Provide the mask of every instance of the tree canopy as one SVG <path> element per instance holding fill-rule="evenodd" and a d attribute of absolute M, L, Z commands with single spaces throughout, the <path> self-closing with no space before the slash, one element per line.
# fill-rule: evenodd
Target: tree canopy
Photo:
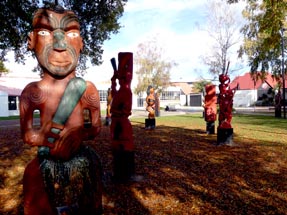
<path fill-rule="evenodd" d="M 170 71 L 172 67 L 176 65 L 176 63 L 172 61 L 166 60 L 163 57 L 163 50 L 158 44 L 156 40 L 152 39 L 152 40 L 139 44 L 137 50 L 135 57 L 135 63 L 138 67 L 136 72 L 138 79 L 138 83 L 135 89 L 135 93 L 139 95 L 147 90 L 148 86 L 152 85 L 155 90 L 163 89 L 169 86 L 170 80 Z"/>
<path fill-rule="evenodd" d="M 207 53 L 203 56 L 201 58 L 204 64 L 208 66 L 210 73 L 217 76 L 222 73 L 225 73 L 227 69 L 227 64 L 231 57 L 235 55 L 237 59 L 236 49 L 234 51 L 235 45 L 239 44 L 240 40 L 239 31 L 240 33 L 240 19 L 237 17 L 238 13 L 230 7 L 230 5 L 225 2 L 219 1 L 221 0 L 216 1 L 212 0 L 213 1 L 209 1 L 206 7 L 206 18 L 207 22 L 205 27 L 203 28 L 208 34 L 212 43 Z M 234 71 L 240 67 L 240 63 L 237 60 L 232 63 L 233 68 L 230 73 Z"/>
<path fill-rule="evenodd" d="M 198 81 L 194 83 L 192 88 L 193 90 L 193 92 L 197 93 L 201 93 L 205 91 L 205 86 L 209 84 L 212 84 L 212 82 L 207 80 L 202 80 Z"/>
<path fill-rule="evenodd" d="M 15 55 L 15 61 L 24 63 L 27 50 L 27 35 L 31 30 L 32 26 L 31 26 L 33 14 L 38 7 L 47 7 L 52 4 L 58 3 L 65 8 L 73 11 L 78 15 L 81 27 L 81 34 L 84 41 L 85 47 L 81 56 L 80 61 L 81 69 L 85 68 L 85 63 L 88 56 L 91 60 L 92 64 L 97 65 L 101 64 L 103 51 L 102 46 L 104 41 L 110 39 L 110 35 L 113 33 L 117 33 L 121 26 L 118 21 L 123 13 L 125 4 L 128 0 L 64 0 L 54 1 L 30 0 L 7 0 L 3 1 L 0 1 L 0 22 L 1 26 L 0 37 L 0 60 L 4 61 L 8 51 L 14 51 Z"/>
<path fill-rule="evenodd" d="M 3 61 L 0 60 L 0 76 L 5 73 L 8 73 L 9 71 L 5 66 L 3 62 Z"/>
<path fill-rule="evenodd" d="M 249 63 L 252 73 L 257 74 L 256 76 L 264 79 L 266 71 L 270 71 L 276 76 L 281 73 L 281 59 L 282 49 L 281 44 L 283 37 L 286 40 L 285 36 L 281 30 L 287 27 L 286 17 L 287 13 L 287 0 L 264 0 L 260 1 L 248 0 L 247 5 L 243 13 L 243 14 L 247 21 L 246 25 L 242 28 L 242 32 L 244 35 L 244 43 L 240 49 L 240 57 L 245 53 L 248 57 Z M 286 41 L 284 46 L 282 50 L 286 50 Z M 236 1 L 228 1 L 231 2 L 238 2 Z M 285 63 L 286 66 L 286 60 Z"/>

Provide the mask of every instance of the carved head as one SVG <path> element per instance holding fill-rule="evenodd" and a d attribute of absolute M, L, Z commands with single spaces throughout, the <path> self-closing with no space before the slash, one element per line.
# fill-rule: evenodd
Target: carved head
<path fill-rule="evenodd" d="M 75 71 L 80 53 L 83 47 L 82 37 L 80 35 L 80 25 L 77 16 L 72 11 L 64 10 L 40 9 L 36 11 L 33 20 L 33 31 L 29 34 L 28 47 L 30 50 L 34 51 L 38 61 L 44 73 L 47 72 L 54 76 L 60 77 L 64 77 Z"/>
<path fill-rule="evenodd" d="M 221 84 L 229 84 L 230 83 L 230 79 L 228 75 L 222 74 L 219 75 L 219 80 Z"/>
<path fill-rule="evenodd" d="M 216 90 L 215 85 L 213 85 L 207 84 L 209 85 L 205 85 L 205 90 L 207 95 L 215 95 L 216 94 Z"/>
<path fill-rule="evenodd" d="M 124 84 L 128 84 L 129 85 L 131 83 L 133 75 L 132 73 L 133 71 L 133 53 L 127 52 L 121 52 L 118 54 L 119 64 L 119 69 L 118 78 L 120 82 L 120 85 Z"/>

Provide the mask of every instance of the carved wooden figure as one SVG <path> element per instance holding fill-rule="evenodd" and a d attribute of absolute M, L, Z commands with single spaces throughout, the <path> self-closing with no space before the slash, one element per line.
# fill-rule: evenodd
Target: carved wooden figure
<path fill-rule="evenodd" d="M 114 179 L 118 182 L 126 182 L 131 179 L 135 172 L 134 153 L 134 146 L 132 126 L 128 118 L 131 114 L 132 106 L 132 92 L 130 87 L 132 79 L 133 73 L 133 53 L 119 53 L 118 56 L 119 65 L 117 70 L 116 67 L 114 58 L 112 62 L 114 69 L 114 74 L 111 80 L 112 84 L 111 88 L 112 90 L 111 119 L 112 119 L 110 128 L 113 159 Z M 120 86 L 117 91 L 117 84 L 116 80 L 118 80 Z"/>
<path fill-rule="evenodd" d="M 216 89 L 215 85 L 206 85 L 205 88 L 206 95 L 205 96 L 205 102 L 204 109 L 205 113 L 206 129 L 207 133 L 212 134 L 216 133 L 215 132 L 215 125 L 217 110 L 217 106 Z"/>
<path fill-rule="evenodd" d="M 80 34 L 80 27 L 77 16 L 71 11 L 65 10 L 58 5 L 54 8 L 36 10 L 33 20 L 33 31 L 29 34 L 28 48 L 34 52 L 44 74 L 40 81 L 28 84 L 22 92 L 20 103 L 20 116 L 21 132 L 24 143 L 39 147 L 38 156 L 28 164 L 25 170 L 23 181 L 24 199 L 24 215 L 80 214 L 101 214 L 102 207 L 101 196 L 101 165 L 95 152 L 89 147 L 82 146 L 84 140 L 93 139 L 100 131 L 101 124 L 99 95 L 97 89 L 92 83 L 76 77 L 75 71 L 83 44 Z M 33 125 L 33 114 L 36 109 L 40 112 L 40 127 Z"/>
<path fill-rule="evenodd" d="M 155 115 L 156 101 L 154 89 L 152 86 L 149 86 L 147 90 L 146 105 L 146 109 L 148 112 L 148 119 L 145 120 L 145 128 L 148 129 L 154 129 L 155 127 Z"/>
<path fill-rule="evenodd" d="M 220 110 L 219 117 L 219 128 L 232 128 L 231 123 L 232 116 L 233 98 L 235 93 L 235 89 L 230 89 L 229 82 L 230 84 L 230 79 L 228 75 L 226 74 L 221 74 L 219 77 L 220 84 L 219 87 L 220 92 L 219 95 L 219 106 Z"/>
<path fill-rule="evenodd" d="M 155 88 L 151 87 L 150 86 L 148 94 L 146 98 L 146 101 L 147 105 L 146 109 L 148 112 L 148 118 L 150 119 L 155 118 L 155 98 L 154 89 Z"/>
<path fill-rule="evenodd" d="M 219 79 L 220 83 L 219 88 L 220 92 L 218 97 L 219 101 L 219 125 L 217 131 L 217 144 L 232 144 L 233 140 L 233 129 L 231 125 L 232 114 L 233 102 L 233 98 L 236 90 L 235 89 L 231 89 L 229 85 L 230 81 L 230 79 L 226 72 L 225 74 L 223 73 L 219 75 Z"/>
<path fill-rule="evenodd" d="M 106 121 L 105 125 L 109 126 L 111 123 L 111 110 L 110 112 L 111 108 L 112 96 L 112 91 L 110 87 L 108 90 L 107 96 L 107 100 L 106 115 Z"/>

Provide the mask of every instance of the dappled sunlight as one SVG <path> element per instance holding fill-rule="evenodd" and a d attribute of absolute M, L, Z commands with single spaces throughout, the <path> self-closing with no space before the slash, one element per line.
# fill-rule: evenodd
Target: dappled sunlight
<path fill-rule="evenodd" d="M 12 178 L 16 178 L 20 176 L 21 176 L 24 171 L 24 166 L 22 165 L 14 165 L 16 166 L 12 166 L 11 169 L 10 168 L 7 172 L 6 170 L 8 177 Z M 18 163 L 17 161 L 14 163 Z M 16 158 L 15 160 L 17 160 Z"/>
<path fill-rule="evenodd" d="M 20 130 L 14 127 L 15 128 L 1 128 L 0 137 L 0 152 L 1 156 L 0 169 L 0 179 L 1 183 L 0 190 L 0 213 L 10 212 L 6 214 L 21 214 L 22 201 L 23 191 L 22 180 L 25 168 L 27 164 L 36 154 L 36 150 L 27 145 L 24 145 L 20 137 Z"/>
<path fill-rule="evenodd" d="M 103 200 L 104 214 L 151 215 L 168 214 L 285 214 L 287 210 L 287 155 L 287 133 L 281 133 L 281 128 L 276 129 L 275 120 L 272 125 L 272 129 L 275 129 L 280 140 L 269 138 L 270 134 L 263 131 L 269 129 L 268 125 L 257 125 L 256 135 L 251 131 L 254 126 L 252 118 L 248 117 L 248 123 L 239 119 L 234 124 L 234 146 L 216 145 L 216 135 L 207 135 L 205 131 L 205 123 L 202 117 L 188 116 L 167 117 L 157 118 L 157 128 L 151 131 L 144 129 L 144 119 L 132 119 L 135 147 L 136 173 L 144 178 L 139 181 L 126 184 L 114 184 L 111 179 L 112 171 L 112 157 L 110 145 L 109 127 L 103 126 L 102 131 L 95 141 L 88 141 L 84 143 L 94 147 L 102 161 L 104 173 L 104 187 Z M 1 154 L 0 171 L 1 184 L 0 189 L 0 213 L 15 214 L 22 214 L 22 177 L 26 165 L 36 154 L 36 150 L 24 145 L 20 140 L 9 140 L 0 143 L 11 149 L 5 149 L 5 153 Z M 4 132 L 12 132 L 15 139 L 19 138 L 17 131 L 11 129 Z M 0 134 L 0 141 L 6 139 Z"/>
<path fill-rule="evenodd" d="M 146 208 L 150 208 L 154 213 L 161 213 L 163 214 L 169 212 L 169 213 L 173 211 L 176 208 L 180 207 L 180 201 L 176 199 L 172 196 L 164 195 L 162 195 L 158 193 L 153 190 L 147 190 L 145 191 L 147 192 L 143 193 L 139 190 L 133 189 L 135 197 L 139 199 L 139 200 Z"/>

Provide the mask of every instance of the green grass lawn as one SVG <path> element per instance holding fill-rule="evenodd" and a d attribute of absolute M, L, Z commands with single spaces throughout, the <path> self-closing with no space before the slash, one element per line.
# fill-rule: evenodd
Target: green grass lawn
<path fill-rule="evenodd" d="M 7 117 L 0 117 L 0 121 L 3 120 L 9 120 L 18 119 L 21 117 L 17 116 L 11 116 Z"/>
<path fill-rule="evenodd" d="M 234 114 L 231 123 L 234 130 L 234 136 L 235 140 L 240 139 L 245 140 L 243 139 L 253 140 L 259 143 L 266 143 L 273 142 L 277 144 L 287 144 L 287 137 L 286 139 L 287 131 L 287 119 L 280 118 L 276 118 L 273 116 L 269 116 Z M 160 117 L 156 118 L 156 125 L 164 125 L 174 127 L 189 129 L 198 129 L 205 130 L 206 123 L 203 118 L 201 114 L 189 114 L 185 115 L 171 116 Z M 137 123 L 144 122 L 144 118 L 132 118 L 131 121 Z M 215 125 L 217 128 L 218 122 L 217 120 Z"/>

